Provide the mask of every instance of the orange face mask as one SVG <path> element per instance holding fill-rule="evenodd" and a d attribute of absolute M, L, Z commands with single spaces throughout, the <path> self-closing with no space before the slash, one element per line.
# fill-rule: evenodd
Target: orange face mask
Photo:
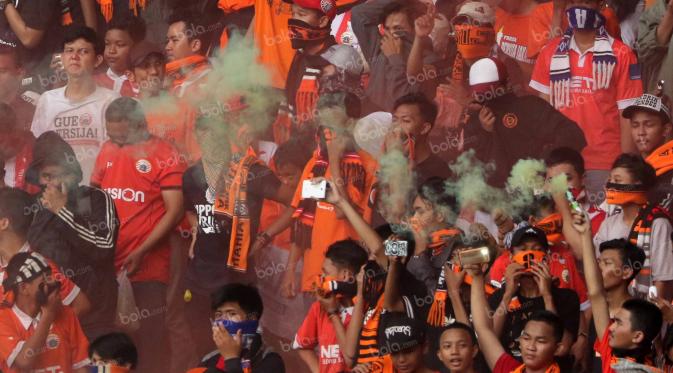
<path fill-rule="evenodd" d="M 544 260 L 546 255 L 544 252 L 536 250 L 527 250 L 516 253 L 512 258 L 511 261 L 519 264 L 524 267 L 526 272 L 530 272 L 533 264 L 538 263 L 542 263 Z"/>
<path fill-rule="evenodd" d="M 631 203 L 642 205 L 647 204 L 647 197 L 646 193 L 641 185 L 619 184 L 613 183 L 607 183 L 605 188 L 606 194 L 606 202 L 611 205 L 625 205 Z"/>
<path fill-rule="evenodd" d="M 454 25 L 455 36 L 457 48 L 463 58 L 472 59 L 487 57 L 492 49 L 495 38 L 495 33 L 493 29 L 488 27 L 476 26 L 464 24 Z"/>

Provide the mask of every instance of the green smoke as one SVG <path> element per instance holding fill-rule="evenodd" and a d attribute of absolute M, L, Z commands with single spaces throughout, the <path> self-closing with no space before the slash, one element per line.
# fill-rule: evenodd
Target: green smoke
<path fill-rule="evenodd" d="M 409 166 L 408 160 L 401 150 L 393 149 L 383 154 L 379 160 L 379 167 L 378 180 L 381 186 L 380 201 L 384 216 L 392 222 L 398 223 L 405 213 L 410 210 L 410 199 L 414 191 L 415 181 L 415 177 Z"/>

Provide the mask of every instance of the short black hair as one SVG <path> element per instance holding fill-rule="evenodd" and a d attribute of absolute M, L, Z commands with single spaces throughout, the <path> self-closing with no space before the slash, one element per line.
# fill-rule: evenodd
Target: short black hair
<path fill-rule="evenodd" d="M 90 359 L 93 355 L 95 353 L 103 359 L 116 361 L 118 364 L 123 366 L 129 364 L 131 369 L 135 369 L 138 361 L 138 355 L 136 347 L 130 337 L 124 333 L 115 332 L 103 335 L 95 339 L 89 346 L 88 353 Z"/>
<path fill-rule="evenodd" d="M 355 240 L 349 239 L 338 241 L 329 246 L 325 255 L 325 259 L 329 259 L 338 267 L 350 270 L 355 274 L 357 274 L 368 259 L 368 252 L 363 248 Z"/>
<path fill-rule="evenodd" d="M 429 123 L 434 126 L 438 113 L 438 109 L 436 104 L 428 99 L 426 96 L 421 93 L 411 93 L 398 98 L 395 102 L 393 112 L 399 107 L 403 105 L 413 105 L 417 106 L 422 117 L 424 121 Z"/>
<path fill-rule="evenodd" d="M 21 237 L 26 237 L 33 220 L 33 207 L 37 207 L 36 203 L 28 193 L 22 190 L 15 188 L 4 187 L 0 189 L 0 218 L 7 218 L 12 231 Z"/>
<path fill-rule="evenodd" d="M 207 49 L 212 37 L 210 31 L 213 27 L 205 22 L 205 18 L 203 14 L 200 14 L 186 7 L 177 7 L 168 19 L 168 26 L 179 22 L 183 22 L 185 26 L 185 35 L 188 39 L 190 41 L 197 39 L 201 41 L 201 47 L 198 53 L 204 53 Z"/>
<path fill-rule="evenodd" d="M 104 51 L 104 45 L 99 38 L 95 30 L 89 27 L 83 26 L 74 26 L 76 27 L 71 27 L 66 30 L 63 37 L 63 50 L 67 44 L 71 43 L 79 39 L 83 39 L 87 42 L 93 45 L 96 55 L 102 55 Z"/>
<path fill-rule="evenodd" d="M 659 308 L 652 303 L 642 299 L 633 298 L 626 301 L 622 304 L 622 308 L 630 312 L 630 317 L 631 329 L 635 331 L 640 331 L 644 333 L 644 338 L 640 345 L 643 348 L 650 348 L 652 343 L 659 333 L 660 333 L 663 321 L 663 317 Z"/>
<path fill-rule="evenodd" d="M 561 164 L 570 164 L 580 176 L 584 175 L 585 171 L 585 165 L 584 160 L 580 152 L 572 148 L 568 147 L 560 147 L 554 149 L 549 153 L 545 159 L 545 163 L 546 167 L 552 167 Z"/>
<path fill-rule="evenodd" d="M 385 6 L 379 20 L 379 24 L 385 25 L 385 21 L 391 14 L 400 13 L 404 13 L 406 16 L 410 25 L 413 27 L 416 19 L 424 14 L 426 10 L 423 5 L 423 4 L 415 0 L 397 0 L 390 3 Z"/>
<path fill-rule="evenodd" d="M 10 133 L 14 132 L 17 128 L 16 114 L 12 107 L 4 102 L 0 102 L 0 133 Z"/>
<path fill-rule="evenodd" d="M 645 252 L 634 244 L 625 239 L 621 238 L 622 239 L 615 239 L 602 242 L 599 247 L 599 252 L 601 253 L 607 250 L 614 250 L 618 251 L 623 266 L 631 268 L 633 272 L 632 276 L 627 280 L 630 281 L 637 276 L 643 267 L 646 259 L 646 255 Z"/>
<path fill-rule="evenodd" d="M 635 184 L 642 184 L 646 191 L 656 184 L 656 170 L 640 156 L 635 154 L 623 153 L 616 158 L 612 165 L 611 169 L 620 168 L 625 168 L 635 181 Z"/>
<path fill-rule="evenodd" d="M 439 205 L 443 207 L 449 208 L 453 211 L 457 211 L 457 198 L 453 195 L 446 192 L 446 180 L 436 176 L 434 176 L 429 178 L 421 184 L 419 186 L 417 190 L 417 195 L 422 199 L 429 202 L 434 205 Z"/>
<path fill-rule="evenodd" d="M 475 332 L 473 328 L 470 326 L 464 323 L 455 321 L 457 322 L 455 322 L 445 327 L 440 336 L 445 332 L 449 330 L 455 330 L 453 329 L 463 330 L 469 334 L 473 346 L 478 344 L 478 340 Z"/>
<path fill-rule="evenodd" d="M 146 35 L 146 25 L 144 20 L 140 17 L 121 17 L 112 20 L 108 26 L 107 31 L 114 30 L 120 30 L 128 33 L 133 42 L 137 43 L 145 39 Z"/>
<path fill-rule="evenodd" d="M 144 111 L 139 101 L 129 97 L 119 97 L 111 102 L 107 108 L 105 114 L 105 121 L 117 122 L 128 121 L 130 124 L 139 128 L 147 128 L 147 123 Z"/>
<path fill-rule="evenodd" d="M 211 309 L 214 311 L 225 303 L 233 302 L 238 304 L 245 313 L 260 319 L 263 312 L 263 303 L 260 295 L 256 287 L 239 283 L 232 283 L 223 286 L 214 292 L 211 297 Z"/>
<path fill-rule="evenodd" d="M 303 142 L 296 138 L 292 138 L 279 146 L 274 155 L 274 162 L 276 166 L 291 164 L 303 170 L 312 156 L 313 150 L 309 147 L 305 146 Z"/>
<path fill-rule="evenodd" d="M 563 337 L 564 331 L 564 325 L 562 319 L 556 314 L 552 312 L 545 310 L 540 310 L 534 312 L 528 320 L 528 322 L 534 321 L 546 323 L 553 328 L 554 338 L 557 343 L 561 341 Z"/>

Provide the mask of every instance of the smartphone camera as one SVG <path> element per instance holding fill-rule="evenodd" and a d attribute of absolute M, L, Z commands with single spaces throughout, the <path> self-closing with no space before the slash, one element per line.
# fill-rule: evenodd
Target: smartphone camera
<path fill-rule="evenodd" d="M 386 256 L 402 257 L 406 257 L 408 254 L 408 241 L 392 240 L 386 240 L 384 243 L 384 252 Z"/>

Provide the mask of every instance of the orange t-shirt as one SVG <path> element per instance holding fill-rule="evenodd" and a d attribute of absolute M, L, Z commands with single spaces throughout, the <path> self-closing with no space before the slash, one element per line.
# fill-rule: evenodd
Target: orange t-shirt
<path fill-rule="evenodd" d="M 326 202 L 318 201 L 316 208 L 311 240 L 311 248 L 304 250 L 302 277 L 302 291 L 311 291 L 313 283 L 322 272 L 322 265 L 327 249 L 332 243 L 349 238 L 358 238 L 357 234 L 346 219 L 338 219 L 333 205 Z M 375 180 L 375 174 L 378 164 L 371 156 L 360 150 L 359 154 L 366 172 L 364 193 L 360 193 L 357 189 L 349 185 L 346 189 L 351 203 L 364 211 L 364 219 L 369 222 L 371 218 L 371 211 L 368 207 L 371 190 Z M 303 181 L 311 179 L 313 166 L 318 158 L 314 155 L 306 165 L 291 204 L 293 208 L 297 208 L 301 199 Z M 328 180 L 331 176 L 329 166 L 325 174 Z"/>
<path fill-rule="evenodd" d="M 255 41 L 260 51 L 258 61 L 266 67 L 271 75 L 272 83 L 272 87 L 280 89 L 284 89 L 291 64 L 295 54 L 295 50 L 291 46 L 288 27 L 288 20 L 291 16 L 291 4 L 283 0 L 255 0 L 255 15 L 253 29 Z"/>
<path fill-rule="evenodd" d="M 582 151 L 587 170 L 609 170 L 613 161 L 621 152 L 621 141 L 620 112 L 642 95 L 643 90 L 639 66 L 635 55 L 628 46 L 615 39 L 612 42 L 613 51 L 617 59 L 617 63 L 612 74 L 609 89 L 593 90 L 593 50 L 591 49 L 581 56 L 572 38 L 569 51 L 571 80 L 570 85 L 570 103 L 560 109 L 561 113 L 577 123 L 584 133 L 588 144 Z M 553 40 L 540 52 L 534 69 L 530 86 L 540 93 L 549 94 L 550 80 L 550 66 L 551 60 L 561 40 L 560 37 Z"/>
<path fill-rule="evenodd" d="M 164 189 L 182 189 L 182 175 L 186 168 L 186 164 L 180 161 L 180 154 L 170 143 L 153 136 L 146 141 L 121 147 L 109 141 L 104 144 L 97 158 L 91 181 L 93 185 L 98 185 L 109 194 L 114 201 L 120 222 L 120 226 L 115 255 L 115 267 L 119 272 L 125 259 L 143 243 L 166 212 L 162 195 Z M 130 277 L 132 282 L 153 281 L 168 282 L 170 249 L 168 240 L 164 239 L 145 256 L 137 273 Z"/>
<path fill-rule="evenodd" d="M 553 4 L 550 2 L 536 6 L 534 10 L 527 14 L 512 14 L 505 11 L 498 7 L 496 10 L 496 19 L 494 27 L 496 34 L 496 42 L 498 46 L 498 50 L 510 58 L 520 63 L 532 65 L 535 63 L 535 58 L 542 48 L 550 38 L 550 30 L 553 12 Z"/>
<path fill-rule="evenodd" d="M 88 353 L 88 341 L 81 328 L 79 322 L 71 309 L 64 307 L 51 327 L 44 346 L 37 351 L 37 357 L 30 372 L 68 372 L 85 367 L 89 364 Z M 0 369 L 6 373 L 15 373 L 20 371 L 11 368 L 25 343 L 34 333 L 37 322 L 16 307 L 0 307 Z"/>

